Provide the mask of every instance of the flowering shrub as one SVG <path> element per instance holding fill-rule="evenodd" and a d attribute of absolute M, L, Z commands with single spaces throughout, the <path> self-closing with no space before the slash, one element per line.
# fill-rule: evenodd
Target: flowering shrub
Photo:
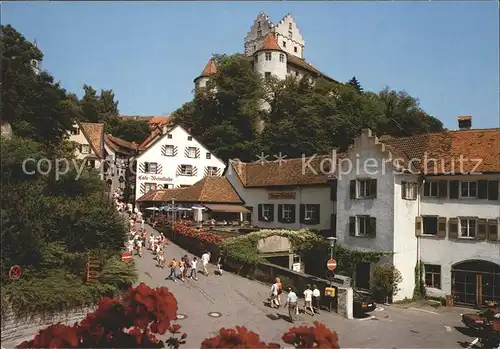
<path fill-rule="evenodd" d="M 223 328 L 219 330 L 218 336 L 206 339 L 201 344 L 201 349 L 220 348 L 245 348 L 268 349 L 280 348 L 280 344 L 273 343 L 267 344 L 261 341 L 259 335 L 243 327 L 237 326 L 235 329 L 227 329 Z"/>
<path fill-rule="evenodd" d="M 303 326 L 291 328 L 288 332 L 283 335 L 282 339 L 285 343 L 294 345 L 297 348 L 333 348 L 331 349 L 339 348 L 337 334 L 328 329 L 324 324 L 315 321 L 312 327 Z"/>
<path fill-rule="evenodd" d="M 180 325 L 170 323 L 176 319 L 177 307 L 177 301 L 171 292 L 165 287 L 153 289 L 143 283 L 137 287 L 132 288 L 120 299 L 104 298 L 99 302 L 95 311 L 87 315 L 85 319 L 71 327 L 59 323 L 42 330 L 33 340 L 24 342 L 18 347 L 23 348 L 120 348 L 131 348 L 135 347 L 146 348 L 164 348 L 164 343 L 156 338 L 156 335 L 163 335 L 168 331 L 173 335 L 166 343 L 171 347 L 176 348 L 185 343 L 186 334 L 182 334 L 179 338 L 174 337 L 179 334 Z"/>
<path fill-rule="evenodd" d="M 181 325 L 170 323 L 177 318 L 177 302 L 173 294 L 165 287 L 153 289 L 142 283 L 138 287 L 132 288 L 120 299 L 104 298 L 99 302 L 96 310 L 79 323 L 72 326 L 60 324 L 52 325 L 41 331 L 33 340 L 22 343 L 18 348 L 51 348 L 55 349 L 70 348 L 162 348 L 166 346 L 172 349 L 177 349 L 186 342 L 187 335 L 180 332 Z M 259 335 L 243 327 L 238 326 L 234 329 L 220 329 L 216 337 L 205 339 L 201 344 L 201 349 L 218 348 L 232 349 L 241 348 L 274 349 L 280 348 L 280 344 L 261 342 Z M 323 324 L 315 322 L 313 327 L 294 327 L 282 336 L 283 341 L 298 348 L 326 348 L 339 349 L 337 333 L 331 331 Z M 155 335 L 163 335 L 168 331 L 172 335 L 164 342 L 157 339 Z"/>
<path fill-rule="evenodd" d="M 216 245 L 220 244 L 223 240 L 223 238 L 217 235 L 210 232 L 201 230 L 191 226 L 183 222 L 181 223 L 177 223 L 174 227 L 174 233 L 183 236 L 199 239 L 203 243 Z"/>

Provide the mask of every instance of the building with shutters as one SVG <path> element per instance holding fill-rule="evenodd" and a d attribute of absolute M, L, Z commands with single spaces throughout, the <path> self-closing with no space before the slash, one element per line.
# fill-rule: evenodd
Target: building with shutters
<path fill-rule="evenodd" d="M 320 169 L 321 161 L 329 156 L 316 156 L 318 157 L 288 159 L 280 161 L 267 161 L 260 163 L 245 163 L 238 160 L 230 160 L 224 175 L 229 181 L 252 212 L 251 219 L 251 224 L 256 227 L 267 229 L 279 228 L 286 229 L 297 229 L 306 228 L 319 230 L 329 234 L 335 221 L 334 216 L 335 202 L 331 195 L 328 175 L 322 173 Z"/>
<path fill-rule="evenodd" d="M 394 253 L 380 261 L 393 263 L 402 274 L 403 280 L 395 300 L 412 297 L 415 281 L 415 268 L 419 260 L 424 264 L 424 278 L 428 294 L 440 297 L 451 295 L 456 303 L 479 305 L 488 300 L 500 301 L 500 243 L 498 229 L 500 214 L 499 188 L 500 174 L 500 129 L 471 129 L 471 117 L 459 117 L 459 130 L 401 138 L 377 137 L 368 130 L 364 130 L 347 153 L 347 159 L 357 170 L 347 170 L 348 164 L 339 164 L 337 191 L 338 202 L 336 232 L 339 242 L 355 249 Z M 368 287 L 374 265 L 359 263 L 356 269 L 355 282 L 358 288 Z"/>
<path fill-rule="evenodd" d="M 205 176 L 221 176 L 225 168 L 225 164 L 211 153 L 206 147 L 199 142 L 186 130 L 181 125 L 177 125 L 170 128 L 163 129 L 163 133 L 156 134 L 150 141 L 141 144 L 140 154 L 135 159 L 135 198 L 139 198 L 151 190 L 184 187 L 193 185 Z"/>

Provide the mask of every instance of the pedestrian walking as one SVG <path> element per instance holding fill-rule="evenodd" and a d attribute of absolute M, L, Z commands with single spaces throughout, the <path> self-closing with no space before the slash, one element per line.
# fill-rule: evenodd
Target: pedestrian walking
<path fill-rule="evenodd" d="M 197 280 L 197 268 L 198 260 L 195 256 L 191 262 L 191 271 L 188 277 L 193 279 L 196 280 Z"/>
<path fill-rule="evenodd" d="M 170 273 L 168 277 L 165 280 L 169 279 L 175 281 L 173 282 L 177 282 L 176 277 L 176 271 L 178 264 L 178 263 L 174 257 L 170 262 L 169 264 L 170 268 Z"/>
<path fill-rule="evenodd" d="M 185 261 L 184 257 L 182 257 L 179 263 L 179 275 L 178 275 L 180 280 L 184 282 L 185 281 L 184 277 L 185 265 Z"/>
<path fill-rule="evenodd" d="M 158 259 L 158 267 L 164 269 L 165 260 L 164 251 L 163 249 L 160 249 L 157 259 Z"/>
<path fill-rule="evenodd" d="M 142 239 L 138 237 L 136 241 L 137 254 L 140 256 L 138 257 L 142 257 Z"/>
<path fill-rule="evenodd" d="M 321 296 L 321 295 L 320 291 L 316 285 L 313 285 L 312 298 L 313 296 L 313 304 L 316 308 L 318 314 L 320 314 Z"/>
<path fill-rule="evenodd" d="M 217 265 L 217 274 L 221 276 L 222 276 L 222 267 L 224 264 L 224 257 L 223 253 L 221 253 L 218 258 Z"/>
<path fill-rule="evenodd" d="M 185 256 L 184 254 L 184 260 L 185 264 L 184 271 L 184 278 L 187 278 L 189 274 L 190 276 L 191 265 L 191 261 L 190 257 L 186 254 Z"/>
<path fill-rule="evenodd" d="M 202 263 L 203 271 L 206 277 L 207 276 L 209 275 L 208 273 L 207 266 L 210 260 L 210 252 L 206 251 L 205 252 L 201 257 Z"/>
<path fill-rule="evenodd" d="M 279 279 L 277 278 L 276 277 L 276 281 L 272 284 L 270 292 L 270 304 L 271 308 L 279 308 L 279 305 L 277 301 L 278 293 L 278 284 L 277 284 Z"/>
<path fill-rule="evenodd" d="M 307 311 L 308 308 L 310 310 L 312 314 L 311 314 L 313 317 L 315 313 L 312 304 L 312 300 L 313 292 L 310 285 L 307 285 L 306 288 L 303 293 L 304 297 L 304 312 L 308 312 Z"/>
<path fill-rule="evenodd" d="M 294 318 L 296 314 L 297 304 L 297 296 L 295 292 L 293 291 L 292 287 L 289 287 L 288 290 L 287 300 L 284 307 L 288 306 L 288 310 L 289 318 L 290 322 L 294 323 Z"/>
<path fill-rule="evenodd" d="M 283 286 L 279 277 L 277 279 L 276 277 L 276 282 L 278 291 L 277 293 L 276 302 L 279 308 L 281 305 L 281 295 L 283 291 Z"/>

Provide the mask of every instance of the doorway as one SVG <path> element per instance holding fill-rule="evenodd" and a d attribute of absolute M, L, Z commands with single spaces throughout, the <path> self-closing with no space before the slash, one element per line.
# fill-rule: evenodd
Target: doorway
<path fill-rule="evenodd" d="M 458 263 L 452 266 L 452 293 L 455 303 L 472 306 L 483 306 L 487 301 L 500 302 L 500 265 L 485 261 L 476 260 Z"/>
<path fill-rule="evenodd" d="M 370 263 L 364 262 L 360 262 L 356 264 L 355 283 L 355 285 L 357 288 L 369 290 L 370 288 L 370 271 L 371 267 Z"/>

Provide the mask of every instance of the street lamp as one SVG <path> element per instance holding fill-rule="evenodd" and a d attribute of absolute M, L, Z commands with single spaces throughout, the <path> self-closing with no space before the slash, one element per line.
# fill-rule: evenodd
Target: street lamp
<path fill-rule="evenodd" d="M 176 212 L 175 207 L 175 198 L 172 198 L 171 202 L 172 208 L 172 221 L 171 225 L 172 233 L 172 237 L 174 237 L 174 230 L 175 216 Z"/>
<path fill-rule="evenodd" d="M 327 239 L 329 243 L 330 257 L 330 259 L 333 259 L 333 256 L 335 251 L 337 240 L 337 238 L 335 237 L 328 237 Z"/>

